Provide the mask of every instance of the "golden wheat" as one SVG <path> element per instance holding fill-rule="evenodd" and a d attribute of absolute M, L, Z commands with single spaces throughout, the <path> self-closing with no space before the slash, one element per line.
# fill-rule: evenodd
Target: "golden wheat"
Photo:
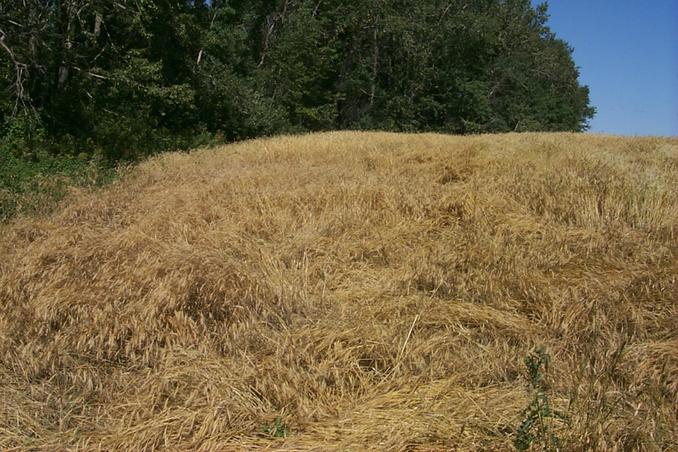
<path fill-rule="evenodd" d="M 678 450 L 678 140 L 559 134 L 534 134 L 462 137 L 376 133 L 326 133 L 252 141 L 210 150 L 165 154 L 143 163 L 105 190 L 73 193 L 59 212 L 44 218 L 20 218 L 0 231 L 0 449 L 215 449 L 353 450 L 510 449 L 530 397 L 523 358 L 534 348 L 542 345 L 553 358 L 546 376 L 551 404 L 567 416 L 549 426 L 567 450 Z M 284 439 L 262 433 L 278 416 L 289 433 Z"/>

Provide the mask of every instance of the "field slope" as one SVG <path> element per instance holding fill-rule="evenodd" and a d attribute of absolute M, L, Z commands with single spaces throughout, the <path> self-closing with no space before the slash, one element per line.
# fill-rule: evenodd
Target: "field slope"
<path fill-rule="evenodd" d="M 0 449 L 242 449 L 258 447 L 293 450 L 511 449 L 523 421 L 535 420 L 533 447 L 556 436 L 562 449 L 678 449 L 678 139 L 604 137 L 567 134 L 533 134 L 466 137 L 372 133 L 329 133 L 252 141 L 211 150 L 168 154 L 149 160 L 103 191 L 73 193 L 58 212 L 46 218 L 21 218 L 0 231 Z M 534 398 L 524 360 L 540 346 L 551 358 L 539 387 L 558 417 L 537 418 L 524 411 Z"/>

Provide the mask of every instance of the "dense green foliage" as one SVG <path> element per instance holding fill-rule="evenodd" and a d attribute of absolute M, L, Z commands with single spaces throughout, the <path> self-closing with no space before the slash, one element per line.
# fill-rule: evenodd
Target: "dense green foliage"
<path fill-rule="evenodd" d="M 85 160 L 81 157 L 62 155 L 55 156 L 43 151 L 36 155 L 19 157 L 3 150 L 0 154 L 0 224 L 20 213 L 27 214 L 41 214 L 50 212 L 68 192 L 73 187 L 95 187 L 100 186 L 112 180 L 117 173 L 117 169 L 101 161 L 94 159 Z"/>
<path fill-rule="evenodd" d="M 96 156 L 111 161 L 131 159 L 165 149 L 189 147 L 214 138 L 227 141 L 274 133 L 340 129 L 374 129 L 468 133 L 539 130 L 584 130 L 592 113 L 586 87 L 580 85 L 569 46 L 548 30 L 546 5 L 534 9 L 528 0 L 193 0 L 0 0 L 0 120 L 7 145 L 1 150 L 18 158 L 44 149 L 52 154 Z"/>

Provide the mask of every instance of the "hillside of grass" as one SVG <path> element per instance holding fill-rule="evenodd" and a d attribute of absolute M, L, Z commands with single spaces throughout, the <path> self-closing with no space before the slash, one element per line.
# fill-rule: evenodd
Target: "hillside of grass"
<path fill-rule="evenodd" d="M 57 211 L 46 217 L 19 217 L 0 231 L 0 449 L 132 449 L 433 450 L 487 450 L 556 447 L 566 450 L 678 450 L 678 139 L 626 138 L 569 134 L 519 134 L 466 137 L 343 132 L 257 140 L 213 149 L 161 155 L 148 160 L 102 190 L 72 192 Z"/>

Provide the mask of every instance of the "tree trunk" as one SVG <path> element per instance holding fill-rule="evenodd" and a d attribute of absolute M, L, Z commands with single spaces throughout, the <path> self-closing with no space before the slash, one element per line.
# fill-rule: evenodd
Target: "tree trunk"
<path fill-rule="evenodd" d="M 378 33 L 379 20 L 375 18 L 375 23 L 373 31 L 373 44 L 372 67 L 372 82 L 370 96 L 370 107 L 374 104 L 378 74 L 379 56 Z"/>
<path fill-rule="evenodd" d="M 66 24 L 65 29 L 61 63 L 58 69 L 57 88 L 61 91 L 65 86 L 69 77 L 70 71 L 69 67 L 70 63 L 71 52 L 73 47 L 73 26 L 74 6 L 72 2 L 67 2 L 65 6 L 65 22 Z"/>
<path fill-rule="evenodd" d="M 101 13 L 97 12 L 95 18 L 95 22 L 93 32 L 96 38 L 100 35 L 102 22 L 103 20 Z"/>

